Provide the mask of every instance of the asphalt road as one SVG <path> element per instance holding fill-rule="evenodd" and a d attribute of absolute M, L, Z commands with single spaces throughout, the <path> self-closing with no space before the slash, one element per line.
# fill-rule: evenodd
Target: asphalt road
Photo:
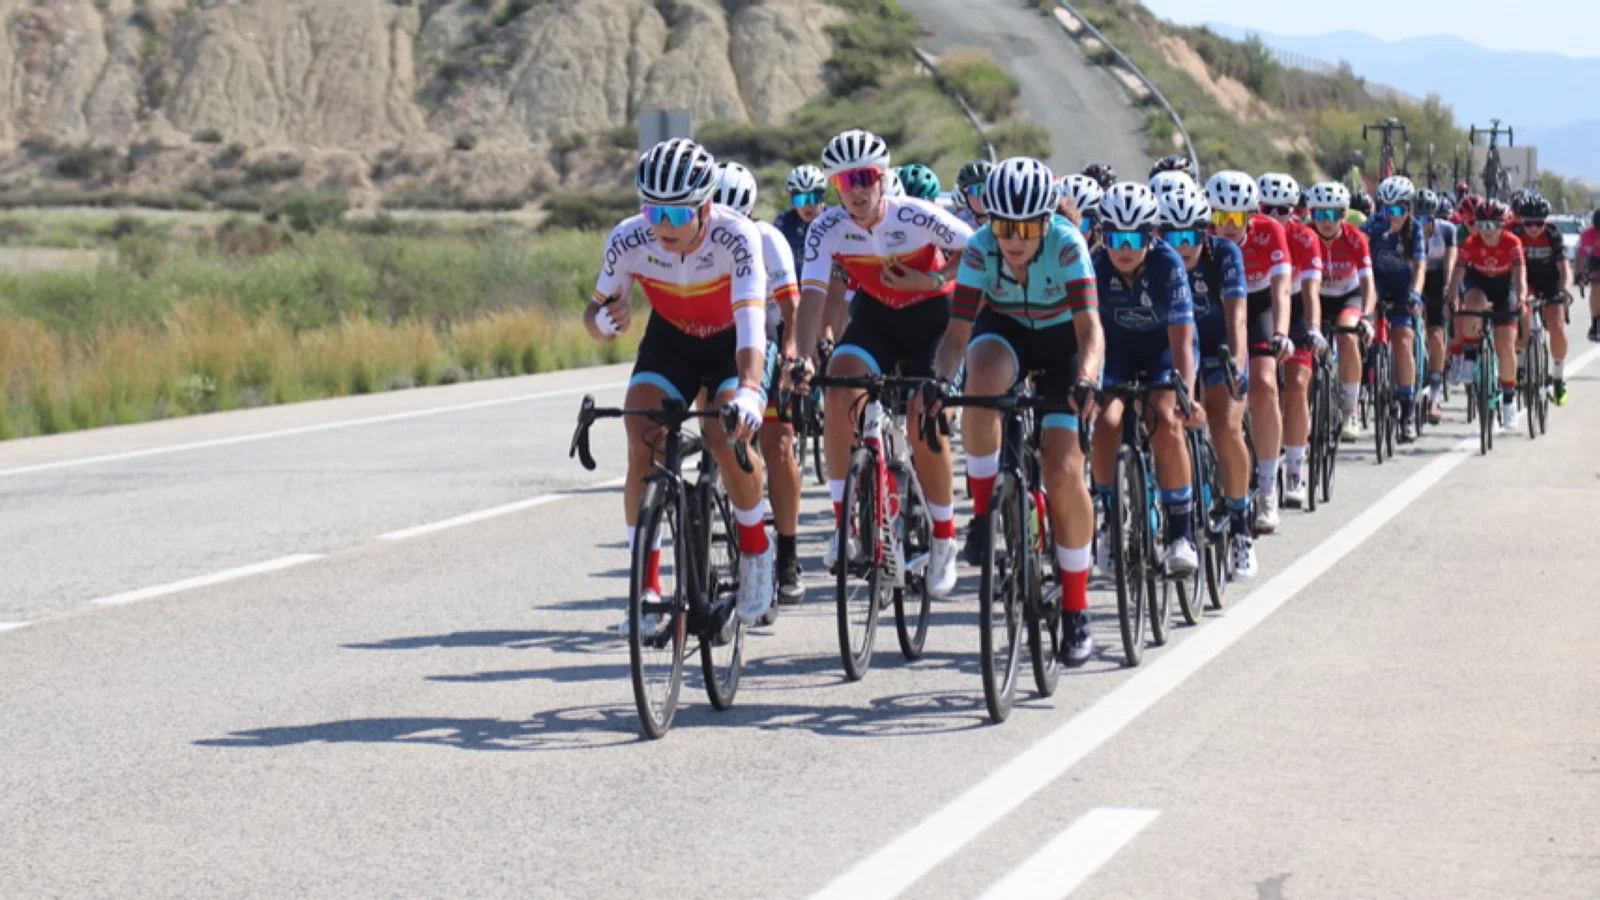
<path fill-rule="evenodd" d="M 612 368 L 326 402 L 0 443 L 0 897 L 892 897 L 1600 897 L 1600 732 L 1593 510 L 1600 497 L 1600 366 L 1589 366 L 1545 439 L 1507 436 L 1487 459 L 1457 448 L 1471 434 L 1456 403 L 1445 426 L 1382 467 L 1362 448 L 1346 452 L 1332 506 L 1287 516 L 1281 535 L 1262 542 L 1263 576 L 1133 670 L 1122 668 L 1110 595 L 1094 595 L 1101 655 L 1047 700 L 1027 697 L 1004 726 L 987 725 L 978 679 L 972 573 L 955 599 L 938 604 L 926 660 L 906 665 L 886 633 L 867 679 L 846 684 L 838 663 L 830 593 L 819 586 L 824 495 L 810 486 L 802 548 L 814 587 L 806 603 L 751 638 L 746 678 L 733 711 L 714 713 L 691 676 L 675 730 L 659 743 L 638 738 L 623 643 L 611 634 L 627 585 L 616 479 L 623 456 L 619 426 L 596 429 L 597 473 L 565 459 L 571 417 L 583 390 L 614 400 L 624 370 Z"/>
<path fill-rule="evenodd" d="M 1002 0 L 977 7 L 962 0 L 906 0 L 904 6 L 924 25 L 923 47 L 936 55 L 957 47 L 986 49 L 1020 84 L 1018 103 L 1026 117 L 1047 127 L 1053 145 L 1049 165 L 1059 174 L 1079 171 L 1090 162 L 1109 162 L 1121 175 L 1142 180 L 1151 160 L 1143 145 L 1143 115 L 1131 107 L 1126 92 L 1104 68 L 1092 65 L 1054 19 L 1023 0 Z"/>

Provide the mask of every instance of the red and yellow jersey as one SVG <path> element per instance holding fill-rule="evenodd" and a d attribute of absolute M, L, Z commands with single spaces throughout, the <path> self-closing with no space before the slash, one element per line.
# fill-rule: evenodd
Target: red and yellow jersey
<path fill-rule="evenodd" d="M 1284 227 L 1272 218 L 1255 213 L 1250 220 L 1249 229 L 1241 246 L 1245 264 L 1245 279 L 1247 291 L 1252 294 L 1267 290 L 1270 286 L 1272 279 L 1280 275 L 1294 276 L 1294 266 L 1288 241 Z"/>
<path fill-rule="evenodd" d="M 631 281 L 640 286 L 654 312 L 688 335 L 704 338 L 734 328 L 734 311 L 750 305 L 764 306 L 768 295 L 768 275 L 762 251 L 763 239 L 754 222 L 725 207 L 713 205 L 703 238 L 697 248 L 683 255 L 663 251 L 642 215 L 626 219 L 613 230 L 606 245 L 605 264 L 595 286 L 594 300 L 600 302 L 625 295 Z"/>
<path fill-rule="evenodd" d="M 904 269 L 927 273 L 942 270 L 952 256 L 960 253 L 972 235 L 972 229 L 952 214 L 933 203 L 910 197 L 887 197 L 882 217 L 868 229 L 857 225 L 843 207 L 830 207 L 809 226 L 802 282 L 804 288 L 826 291 L 835 264 L 843 269 L 851 286 L 893 308 L 901 308 L 954 291 L 954 278 L 942 290 L 929 293 L 893 290 L 882 282 L 884 264 L 897 264 Z"/>
<path fill-rule="evenodd" d="M 1519 237 L 1504 231 L 1498 243 L 1490 247 L 1480 233 L 1473 233 L 1466 241 L 1459 252 L 1458 265 L 1464 266 L 1468 271 L 1495 278 L 1510 275 L 1516 266 L 1524 263 L 1523 247 Z"/>

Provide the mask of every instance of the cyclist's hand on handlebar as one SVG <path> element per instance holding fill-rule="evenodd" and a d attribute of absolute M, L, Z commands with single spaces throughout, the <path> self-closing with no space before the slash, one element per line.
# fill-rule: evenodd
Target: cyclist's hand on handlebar
<path fill-rule="evenodd" d="M 1087 429 L 1097 412 L 1099 392 L 1099 387 L 1093 380 L 1086 378 L 1079 378 L 1074 381 L 1071 393 L 1071 400 L 1075 413 L 1079 420 L 1079 430 Z"/>
<path fill-rule="evenodd" d="M 1370 342 L 1375 337 L 1375 330 L 1372 322 L 1369 317 L 1363 316 L 1357 322 L 1356 326 L 1360 332 L 1360 338 L 1364 341 Z"/>
<path fill-rule="evenodd" d="M 1319 355 L 1326 352 L 1329 346 L 1325 337 L 1318 328 L 1310 328 L 1307 332 L 1307 339 L 1311 341 L 1315 350 Z"/>
<path fill-rule="evenodd" d="M 789 363 L 787 377 L 791 390 L 797 393 L 810 393 L 810 380 L 817 370 L 815 361 L 809 357 L 801 357 Z"/>
<path fill-rule="evenodd" d="M 1293 344 L 1284 334 L 1275 334 L 1272 338 L 1270 344 L 1273 353 L 1279 362 L 1286 362 L 1293 352 Z"/>
<path fill-rule="evenodd" d="M 596 314 L 595 321 L 600 330 L 611 335 L 617 335 L 627 331 L 631 323 L 631 308 L 626 298 L 612 298 L 606 302 Z"/>
<path fill-rule="evenodd" d="M 737 419 L 729 438 L 735 442 L 748 442 L 760 427 L 764 413 L 764 404 L 761 392 L 746 385 L 741 385 L 737 390 L 729 406 L 736 411 Z"/>
<path fill-rule="evenodd" d="M 921 395 L 925 416 L 930 418 L 944 414 L 945 400 L 950 396 L 951 388 L 949 380 L 941 377 L 930 380 L 924 384 L 921 390 Z"/>

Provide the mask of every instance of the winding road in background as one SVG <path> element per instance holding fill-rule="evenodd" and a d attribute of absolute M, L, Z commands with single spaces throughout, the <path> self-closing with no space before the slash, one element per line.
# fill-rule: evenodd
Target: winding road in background
<path fill-rule="evenodd" d="M 1048 162 L 1057 175 L 1078 171 L 1091 162 L 1108 162 L 1124 177 L 1142 179 L 1150 163 L 1143 142 L 1144 116 L 1130 106 L 1127 93 L 1106 69 L 1090 63 L 1077 44 L 1052 17 L 1023 0 L 1003 0 L 975 5 L 967 0 L 902 0 L 902 5 L 923 23 L 922 46 L 936 55 L 961 46 L 987 50 L 1020 84 L 1018 103 L 1030 120 L 1043 125 L 1051 135 L 1052 154 Z"/>
<path fill-rule="evenodd" d="M 0 897 L 937 897 L 1592 897 L 1600 895 L 1600 854 L 1594 842 L 1600 774 L 1593 510 L 1600 499 L 1600 371 L 1590 350 L 1548 437 L 1505 436 L 1487 459 L 1462 449 L 1473 434 L 1456 403 L 1444 425 L 1382 467 L 1362 447 L 1345 452 L 1334 503 L 1315 514 L 1286 513 L 1282 535 L 1262 542 L 1263 577 L 1132 670 L 1122 668 L 1112 598 L 1100 585 L 1093 603 L 1101 654 L 1045 701 L 1026 696 L 1005 726 L 987 725 L 979 680 L 973 572 L 953 599 L 937 604 L 926 659 L 906 665 L 888 635 L 865 681 L 845 683 L 838 663 L 831 594 L 820 571 L 827 497 L 810 484 L 801 542 L 811 590 L 806 602 L 749 640 L 746 679 L 731 712 L 712 712 L 692 674 L 675 730 L 659 743 L 638 739 L 623 643 L 612 634 L 626 588 L 619 493 L 622 429 L 596 428 L 597 473 L 565 458 L 572 417 L 583 392 L 616 402 L 627 368 L 614 367 L 240 412 L 0 443 Z"/>

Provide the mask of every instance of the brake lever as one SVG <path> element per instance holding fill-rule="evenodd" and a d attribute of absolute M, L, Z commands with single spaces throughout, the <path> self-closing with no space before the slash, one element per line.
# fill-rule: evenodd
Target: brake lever
<path fill-rule="evenodd" d="M 736 463 L 743 472 L 748 473 L 753 472 L 753 467 L 749 456 L 748 441 L 732 440 Z M 737 428 L 739 421 L 739 415 L 737 409 L 730 405 L 724 407 L 721 412 L 720 417 L 724 429 L 731 435 Z"/>
<path fill-rule="evenodd" d="M 594 399 L 592 395 L 585 395 L 580 406 L 578 421 L 569 451 L 569 458 L 576 455 L 586 470 L 593 471 L 597 466 L 591 452 L 589 432 L 594 419 Z"/>

